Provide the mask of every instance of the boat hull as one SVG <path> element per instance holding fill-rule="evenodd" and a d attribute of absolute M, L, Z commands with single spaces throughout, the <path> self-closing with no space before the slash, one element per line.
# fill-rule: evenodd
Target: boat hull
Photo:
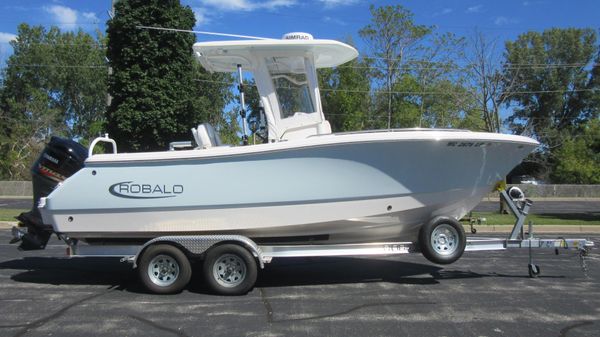
<path fill-rule="evenodd" d="M 106 155 L 99 160 L 88 160 L 86 167 L 68 179 L 43 201 L 40 209 L 45 223 L 51 224 L 56 232 L 91 241 L 129 238 L 137 239 L 176 234 L 210 234 L 233 233 L 268 242 L 320 242 L 337 243 L 382 240 L 399 240 L 416 242 L 420 226 L 435 216 L 463 217 L 517 164 L 532 150 L 536 143 L 523 137 L 464 132 L 438 132 L 421 136 L 421 140 L 404 133 L 356 134 L 319 137 L 300 144 L 257 145 L 247 152 L 238 148 L 193 151 L 176 155 L 172 154 L 164 156 Z"/>

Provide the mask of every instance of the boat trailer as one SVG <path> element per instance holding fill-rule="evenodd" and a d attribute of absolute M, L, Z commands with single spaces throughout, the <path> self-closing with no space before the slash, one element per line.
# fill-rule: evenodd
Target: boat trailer
<path fill-rule="evenodd" d="M 386 256 L 421 252 L 418 243 L 406 242 L 387 242 L 343 244 L 285 245 L 259 245 L 249 238 L 238 235 L 185 235 L 157 237 L 141 245 L 92 245 L 82 244 L 63 235 L 58 236 L 68 244 L 67 253 L 70 257 L 120 257 L 122 262 L 129 262 L 139 269 L 142 280 L 149 290 L 158 293 L 171 293 L 181 290 L 189 281 L 191 270 L 187 256 L 204 258 L 204 272 L 210 287 L 217 292 L 223 294 L 241 294 L 247 292 L 255 283 L 258 267 L 263 268 L 275 258 L 298 257 Z M 528 273 L 532 279 L 540 275 L 540 267 L 533 262 L 533 249 L 554 249 L 557 255 L 562 250 L 578 250 L 583 271 L 587 272 L 585 258 L 595 243 L 585 239 L 561 238 L 556 239 L 536 238 L 533 233 L 533 225 L 529 221 L 527 233 L 524 229 L 525 221 L 533 202 L 523 197 L 521 190 L 517 191 L 517 198 L 503 190 L 500 195 L 516 218 L 515 224 L 507 238 L 489 238 L 467 237 L 465 251 L 470 252 L 501 250 L 521 248 L 528 249 L 529 253 Z"/>

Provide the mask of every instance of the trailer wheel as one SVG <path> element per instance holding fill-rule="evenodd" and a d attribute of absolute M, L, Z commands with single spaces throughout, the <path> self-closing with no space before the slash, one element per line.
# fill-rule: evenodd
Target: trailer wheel
<path fill-rule="evenodd" d="M 419 243 L 423 255 L 430 261 L 439 264 L 449 264 L 454 262 L 462 256 L 466 246 L 466 237 L 463 226 L 455 220 L 450 218 L 436 218 L 423 226 L 420 231 L 419 238 Z"/>
<path fill-rule="evenodd" d="M 142 282 L 149 291 L 159 294 L 170 294 L 180 292 L 190 281 L 192 271 L 190 262 L 184 253 L 179 249 L 171 245 L 163 244 L 149 246 L 141 256 L 138 268 Z"/>
<path fill-rule="evenodd" d="M 256 260 L 248 250 L 236 244 L 223 244 L 209 249 L 206 255 L 203 268 L 207 283 L 210 289 L 216 293 L 224 295 L 239 295 L 247 293 L 255 284 L 257 277 L 257 267 Z"/>

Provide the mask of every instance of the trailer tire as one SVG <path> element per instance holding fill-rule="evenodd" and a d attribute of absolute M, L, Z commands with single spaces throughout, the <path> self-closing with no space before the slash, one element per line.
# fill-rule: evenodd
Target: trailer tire
<path fill-rule="evenodd" d="M 212 247 L 207 251 L 203 269 L 207 284 L 211 290 L 218 294 L 225 295 L 239 295 L 246 294 L 254 285 L 256 281 L 258 272 L 256 260 L 250 252 L 245 248 L 236 244 L 225 244 Z"/>
<path fill-rule="evenodd" d="M 149 291 L 158 294 L 171 294 L 180 292 L 190 282 L 192 270 L 190 262 L 186 255 L 178 248 L 174 246 L 166 244 L 150 245 L 143 253 L 140 259 L 138 268 L 142 282 Z"/>
<path fill-rule="evenodd" d="M 450 264 L 461 258 L 466 246 L 466 237 L 463 226 L 457 221 L 451 218 L 443 217 L 439 217 L 431 220 L 421 228 L 419 235 L 419 245 L 423 254 L 428 260 L 437 264 Z"/>

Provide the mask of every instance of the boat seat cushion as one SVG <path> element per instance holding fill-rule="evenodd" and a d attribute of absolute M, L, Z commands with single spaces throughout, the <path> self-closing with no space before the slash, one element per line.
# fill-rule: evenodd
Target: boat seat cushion
<path fill-rule="evenodd" d="M 199 149 L 207 149 L 213 147 L 222 146 L 221 140 L 218 134 L 212 125 L 208 123 L 201 124 L 196 128 L 192 128 L 191 130 L 195 140 L 197 144 Z"/>

